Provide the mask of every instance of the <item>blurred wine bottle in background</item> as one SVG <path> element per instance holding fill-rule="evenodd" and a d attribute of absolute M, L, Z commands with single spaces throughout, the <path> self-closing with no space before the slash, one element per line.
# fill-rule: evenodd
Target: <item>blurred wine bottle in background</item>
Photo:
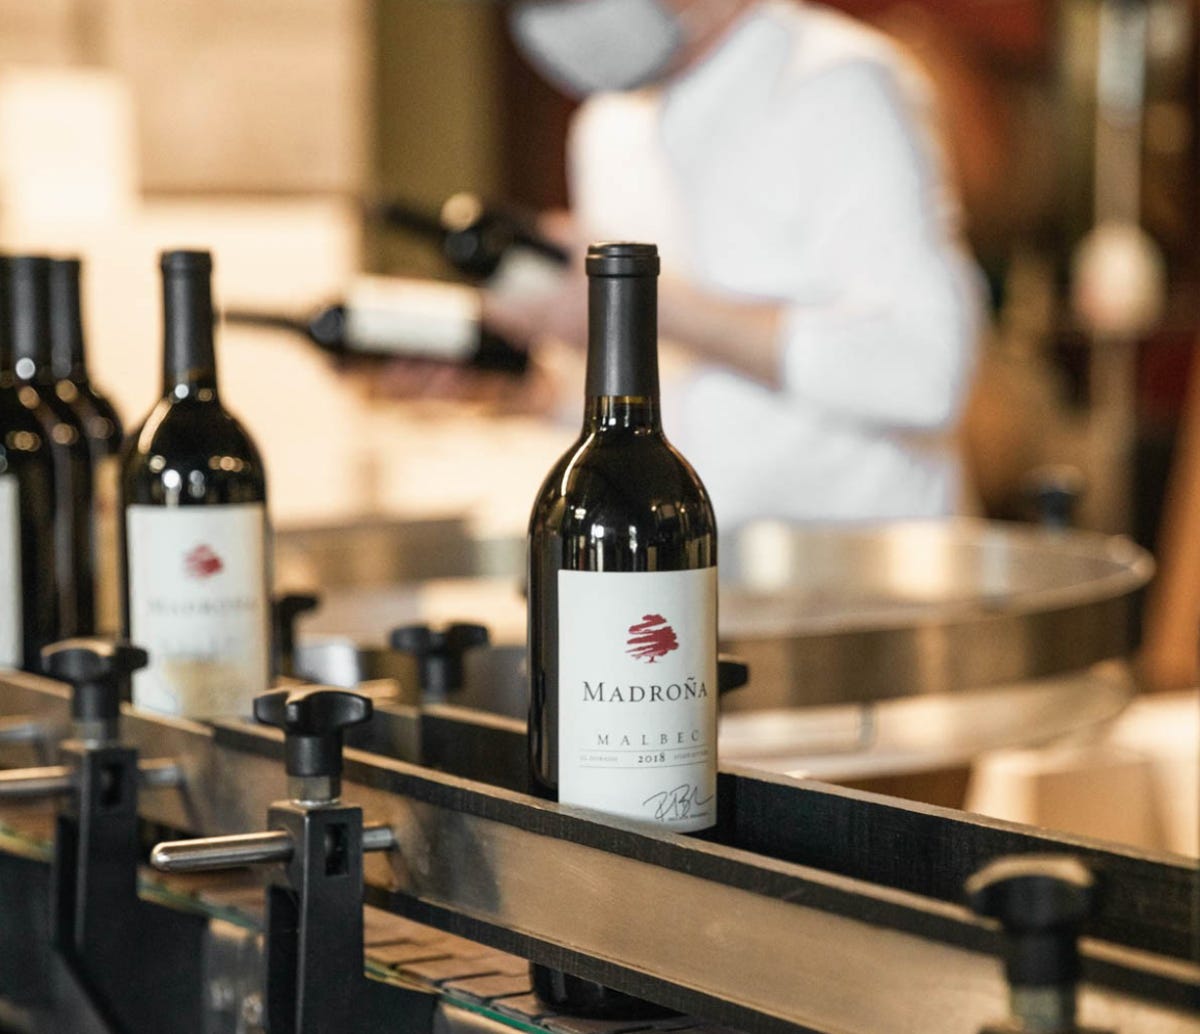
<path fill-rule="evenodd" d="M 14 256 L 7 259 L 14 379 L 22 402 L 36 416 L 51 446 L 55 472 L 55 498 L 54 513 L 55 559 L 54 571 L 59 603 L 59 636 L 64 637 L 93 634 L 95 627 L 93 555 L 93 485 L 91 461 L 82 418 L 56 391 L 51 342 L 50 259 L 40 256 Z"/>
<path fill-rule="evenodd" d="M 172 251 L 162 254 L 164 330 L 163 394 L 124 453 L 121 482 L 122 541 L 124 549 L 124 635 L 148 649 L 151 664 L 133 677 L 133 702 L 140 708 L 197 718 L 249 714 L 253 697 L 268 687 L 270 651 L 269 540 L 264 466 L 253 440 L 220 401 L 214 345 L 211 255 L 200 251 Z"/>
<path fill-rule="evenodd" d="M 22 402 L 13 367 L 8 260 L 0 256 L 0 667 L 14 667 L 40 672 L 40 648 L 59 637 L 58 595 L 55 574 L 55 467 L 46 414 L 39 420 L 33 395 L 34 408 Z"/>
<path fill-rule="evenodd" d="M 527 294 L 554 290 L 570 260 L 568 252 L 539 231 L 535 219 L 527 213 L 508 207 L 486 205 L 477 195 L 458 192 L 447 199 L 436 216 L 401 199 L 392 199 L 374 206 L 376 217 L 389 226 L 415 235 L 433 244 L 448 264 L 462 276 L 504 294 Z"/>
<path fill-rule="evenodd" d="M 231 324 L 269 327 L 301 335 L 328 353 L 341 357 L 418 359 L 515 374 L 523 373 L 528 364 L 528 354 L 482 326 L 481 301 L 477 289 L 453 283 L 393 277 L 359 277 L 351 284 L 344 301 L 325 306 L 307 318 L 239 310 L 225 311 L 222 317 Z"/>
<path fill-rule="evenodd" d="M 50 320 L 52 363 L 57 397 L 71 407 L 82 425 L 92 465 L 94 550 L 93 562 L 96 630 L 105 634 L 115 634 L 120 626 L 120 586 L 118 552 L 118 491 L 120 454 L 123 438 L 121 422 L 112 404 L 90 381 L 87 365 L 81 301 L 81 261 L 75 258 L 52 259 L 50 266 Z"/>

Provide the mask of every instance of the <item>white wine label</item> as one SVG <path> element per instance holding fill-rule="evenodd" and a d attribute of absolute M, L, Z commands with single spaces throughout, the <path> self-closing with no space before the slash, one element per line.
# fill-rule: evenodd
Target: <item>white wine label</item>
<path fill-rule="evenodd" d="M 558 788 L 560 801 L 687 832 L 707 828 L 716 822 L 717 568 L 684 571 L 635 573 L 559 572 Z"/>
<path fill-rule="evenodd" d="M 118 525 L 120 458 L 114 455 L 101 459 L 94 471 L 94 570 L 97 631 L 102 634 L 115 634 L 120 628 L 120 599 L 118 545 Z"/>
<path fill-rule="evenodd" d="M 384 277 L 359 277 L 353 283 L 346 296 L 346 342 L 352 349 L 457 362 L 468 360 L 478 345 L 481 304 L 478 291 L 463 285 L 424 280 Z"/>
<path fill-rule="evenodd" d="M 531 302 L 548 298 L 561 290 L 569 275 L 566 269 L 547 257 L 524 249 L 509 249 L 488 283 L 488 288 L 505 301 L 520 302 Z"/>
<path fill-rule="evenodd" d="M 0 475 L 0 667 L 19 667 L 23 662 L 23 623 L 19 488 L 17 478 L 11 474 Z"/>
<path fill-rule="evenodd" d="M 130 635 L 133 642 L 149 651 L 149 666 L 133 675 L 133 703 L 140 708 L 187 717 L 248 716 L 254 696 L 269 687 L 269 610 L 266 581 L 266 520 L 262 504 L 235 505 L 176 507 L 130 505 L 126 511 L 129 582 Z"/>

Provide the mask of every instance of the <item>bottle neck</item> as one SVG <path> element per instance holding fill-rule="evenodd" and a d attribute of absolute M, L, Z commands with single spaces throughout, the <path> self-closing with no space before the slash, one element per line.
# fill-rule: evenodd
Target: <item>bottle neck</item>
<path fill-rule="evenodd" d="M 661 430 L 657 349 L 657 286 L 654 276 L 592 276 L 589 281 L 589 333 L 586 387 L 585 428 L 593 430 L 642 427 Z"/>
<path fill-rule="evenodd" d="M 163 274 L 164 298 L 164 394 L 187 394 L 199 389 L 217 390 L 217 379 L 214 343 L 214 319 L 210 275 L 207 270 L 187 269 L 166 269 Z"/>
<path fill-rule="evenodd" d="M 17 259 L 10 262 L 8 307 L 12 367 L 17 379 L 24 381 L 38 381 L 51 379 L 50 306 L 47 260 L 42 259 Z"/>
<path fill-rule="evenodd" d="M 603 432 L 609 430 L 625 430 L 661 432 L 662 428 L 659 401 L 658 397 L 614 396 L 589 396 L 585 401 L 584 422 L 584 433 Z"/>
<path fill-rule="evenodd" d="M 51 281 L 50 332 L 53 374 L 58 379 L 66 379 L 81 384 L 87 381 L 86 361 L 82 325 L 80 271 L 78 263 L 65 261 L 51 266 Z"/>
<path fill-rule="evenodd" d="M 11 380 L 14 360 L 11 339 L 11 313 L 9 295 L 8 270 L 4 259 L 0 256 L 0 381 Z"/>

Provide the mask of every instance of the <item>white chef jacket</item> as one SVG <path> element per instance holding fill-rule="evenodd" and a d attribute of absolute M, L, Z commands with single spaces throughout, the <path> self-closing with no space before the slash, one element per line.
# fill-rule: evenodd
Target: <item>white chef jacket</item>
<path fill-rule="evenodd" d="M 779 301 L 785 305 L 779 391 L 770 389 L 728 368 L 694 364 L 679 382 L 664 382 L 665 429 L 706 481 L 724 532 L 754 518 L 846 520 L 942 515 L 957 509 L 963 491 L 954 431 L 968 383 L 980 315 L 978 275 L 958 236 L 958 212 L 929 123 L 930 99 L 926 83 L 885 37 L 830 10 L 781 0 L 767 0 L 749 11 L 700 65 L 662 89 L 594 95 L 578 110 L 569 139 L 569 172 L 573 209 L 589 238 L 657 241 L 666 270 L 710 291 L 734 298 Z"/>

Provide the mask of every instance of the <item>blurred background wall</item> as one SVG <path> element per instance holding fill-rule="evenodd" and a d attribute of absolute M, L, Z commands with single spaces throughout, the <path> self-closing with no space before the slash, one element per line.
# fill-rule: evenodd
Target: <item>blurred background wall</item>
<path fill-rule="evenodd" d="M 564 204 L 563 141 L 572 105 L 540 81 L 514 54 L 499 4 L 450 0 L 0 0 L 0 246 L 82 251 L 88 256 L 87 301 L 97 378 L 114 393 L 130 421 L 146 410 L 156 394 L 158 334 L 154 252 L 163 245 L 196 243 L 216 249 L 219 287 L 225 302 L 302 311 L 336 296 L 350 274 L 360 268 L 450 276 L 427 248 L 363 224 L 361 199 L 392 194 L 433 207 L 460 189 L 541 209 Z M 1027 516 L 1036 488 L 1066 480 L 1082 487 L 1077 519 L 1086 526 L 1129 531 L 1154 546 L 1200 321 L 1196 6 L 1189 0 L 840 0 L 834 5 L 870 21 L 905 44 L 933 79 L 968 216 L 971 240 L 990 282 L 994 323 L 966 430 L 982 509 L 995 517 Z M 229 330 L 221 347 L 228 396 L 262 442 L 272 469 L 276 517 L 285 524 L 355 513 L 463 510 L 504 532 L 520 529 L 527 500 L 565 432 L 517 418 L 494 422 L 481 437 L 477 414 L 444 405 L 372 401 L 363 377 L 341 376 L 299 344 Z M 1097 223 L 1117 223 L 1118 231 L 1091 247 Z"/>
<path fill-rule="evenodd" d="M 95 375 L 132 423 L 148 410 L 158 393 L 159 324 L 155 256 L 161 247 L 193 244 L 215 249 L 219 297 L 229 306 L 301 312 L 338 296 L 351 274 L 366 266 L 426 274 L 440 271 L 427 251 L 381 235 L 365 240 L 360 200 L 374 193 L 397 193 L 434 206 L 455 189 L 502 194 L 503 79 L 500 16 L 489 4 L 436 2 L 368 3 L 362 0 L 0 0 L 0 248 L 82 252 L 87 258 L 85 293 Z M 520 528 L 538 479 L 563 437 L 529 421 L 507 420 L 481 441 L 473 414 L 440 404 L 373 403 L 361 378 L 342 375 L 300 343 L 229 329 L 219 345 L 224 393 L 255 434 L 267 458 L 275 519 L 283 525 L 381 512 L 410 515 L 464 511 L 506 532 Z M 514 480 L 527 490 L 510 493 L 502 488 Z"/>

